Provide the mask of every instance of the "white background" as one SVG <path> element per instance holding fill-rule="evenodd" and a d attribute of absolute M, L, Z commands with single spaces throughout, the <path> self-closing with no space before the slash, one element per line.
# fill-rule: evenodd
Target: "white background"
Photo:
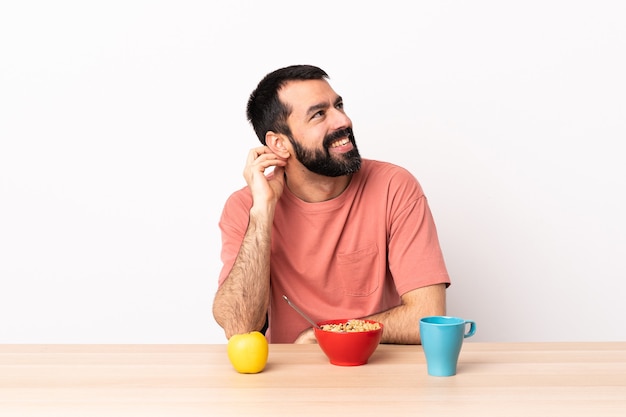
<path fill-rule="evenodd" d="M 241 174 L 247 150 L 259 144 L 245 118 L 245 103 L 254 86 L 269 70 L 296 63 L 312 63 L 326 70 L 336 91 L 343 96 L 363 156 L 404 165 L 420 180 L 430 200 L 453 283 L 448 291 L 449 313 L 478 321 L 477 341 L 518 341 L 625 340 L 626 173 L 624 143 L 626 139 L 626 3 L 619 1 L 324 1 L 160 1 L 3 1 L 0 16 L 0 343 L 225 343 L 225 337 L 212 318 L 211 305 L 220 268 L 218 218 L 227 195 L 244 184 Z"/>

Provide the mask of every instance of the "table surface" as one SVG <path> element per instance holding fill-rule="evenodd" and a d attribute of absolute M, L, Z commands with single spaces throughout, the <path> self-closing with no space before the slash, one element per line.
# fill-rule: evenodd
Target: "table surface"
<path fill-rule="evenodd" d="M 457 376 L 450 377 L 428 377 L 422 346 L 380 345 L 366 366 L 342 367 L 330 364 L 317 345 L 272 344 L 266 369 L 258 374 L 237 374 L 229 363 L 225 344 L 207 345 L 0 345 L 0 416 L 177 416 L 386 416 L 430 415 L 443 416 L 626 416 L 626 342 L 568 343 L 483 343 L 465 342 L 460 356 Z"/>

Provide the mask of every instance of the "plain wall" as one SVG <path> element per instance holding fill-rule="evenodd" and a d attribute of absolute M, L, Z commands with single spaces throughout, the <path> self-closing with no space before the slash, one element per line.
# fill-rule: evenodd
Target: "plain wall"
<path fill-rule="evenodd" d="M 131 1 L 2 2 L 0 14 L 0 343 L 226 343 L 225 335 L 212 319 L 211 305 L 221 264 L 218 219 L 227 195 L 246 184 L 241 175 L 248 149 L 259 144 L 244 116 L 249 93 L 266 73 L 292 63 L 312 63 L 326 70 L 336 91 L 343 96 L 363 157 L 398 163 L 415 174 L 429 198 L 453 283 L 448 292 L 448 313 L 476 320 L 479 329 L 472 341 L 553 341 L 626 340 L 623 295 L 626 291 L 626 175 L 624 144 L 626 137 L 626 3 L 619 1 L 385 1 L 320 1 L 309 3 L 286 1 Z"/>

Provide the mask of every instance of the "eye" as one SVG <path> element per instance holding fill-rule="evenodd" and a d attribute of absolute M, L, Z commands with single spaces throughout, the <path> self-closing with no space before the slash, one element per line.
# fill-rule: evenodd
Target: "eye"
<path fill-rule="evenodd" d="M 325 111 L 324 110 L 320 110 L 313 114 L 314 115 L 310 118 L 313 119 L 323 117 L 325 115 Z"/>

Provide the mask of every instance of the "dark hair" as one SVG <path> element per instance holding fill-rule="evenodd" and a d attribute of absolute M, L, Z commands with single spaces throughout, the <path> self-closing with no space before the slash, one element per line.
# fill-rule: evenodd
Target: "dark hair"
<path fill-rule="evenodd" d="M 273 131 L 277 133 L 290 134 L 286 121 L 291 111 L 292 110 L 279 100 L 278 96 L 278 92 L 287 82 L 297 80 L 304 80 L 327 79 L 328 77 L 325 71 L 317 67 L 309 65 L 294 65 L 273 71 L 265 76 L 259 83 L 257 87 L 250 95 L 247 105 L 247 117 L 261 143 L 265 146 L 265 136 L 268 131 Z"/>

